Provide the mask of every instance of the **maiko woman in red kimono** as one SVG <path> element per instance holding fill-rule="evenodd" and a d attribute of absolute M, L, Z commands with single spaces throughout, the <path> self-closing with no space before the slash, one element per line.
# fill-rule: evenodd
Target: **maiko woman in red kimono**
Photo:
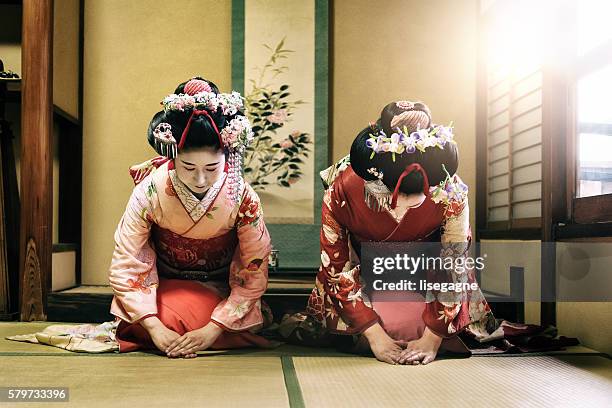
<path fill-rule="evenodd" d="M 121 352 L 143 349 L 158 349 L 171 357 L 194 357 L 198 350 L 270 345 L 268 341 L 254 333 L 271 319 L 260 299 L 266 289 L 270 238 L 264 222 L 259 197 L 241 176 L 242 156 L 253 135 L 249 122 L 243 112 L 243 99 L 238 93 L 224 94 L 212 83 L 198 77 L 180 85 L 175 92 L 161 101 L 164 109 L 155 115 L 149 126 L 148 141 L 161 156 L 130 169 L 136 185 L 115 234 L 115 248 L 108 278 L 115 293 L 110 312 L 121 320 L 116 335 Z"/>
<path fill-rule="evenodd" d="M 350 155 L 322 174 L 327 185 L 322 207 L 321 252 L 321 267 L 308 303 L 307 314 L 336 339 L 350 340 L 354 351 L 369 349 L 379 360 L 394 364 L 426 364 L 434 360 L 441 346 L 454 351 L 468 351 L 455 335 L 464 330 L 469 330 L 477 337 L 487 335 L 487 327 L 495 323 L 487 303 L 479 289 L 456 292 L 427 291 L 425 298 L 417 293 L 404 293 L 401 300 L 387 301 L 368 297 L 360 271 L 359 258 L 361 244 L 365 242 L 396 242 L 441 241 L 443 256 L 464 257 L 471 239 L 467 191 L 467 187 L 455 173 L 458 166 L 458 155 L 452 128 L 433 124 L 430 112 L 425 104 L 399 100 L 386 106 L 377 122 L 362 130 L 353 142 Z M 476 283 L 472 270 L 461 273 L 443 271 L 448 282 Z"/>

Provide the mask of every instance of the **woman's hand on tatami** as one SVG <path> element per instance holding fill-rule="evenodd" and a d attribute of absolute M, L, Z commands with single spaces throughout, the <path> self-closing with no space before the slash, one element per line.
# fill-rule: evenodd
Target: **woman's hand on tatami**
<path fill-rule="evenodd" d="M 142 320 L 140 324 L 149 334 L 154 344 L 160 351 L 164 352 L 174 341 L 180 337 L 180 335 L 174 331 L 168 328 L 155 316 L 151 316 Z"/>
<path fill-rule="evenodd" d="M 397 362 L 400 364 L 412 365 L 425 364 L 432 362 L 435 358 L 443 338 L 438 336 L 428 328 L 426 328 L 421 338 L 408 342 L 405 349 L 401 353 Z"/>
<path fill-rule="evenodd" d="M 397 341 L 391 338 L 382 327 L 377 323 L 364 331 L 363 335 L 367 338 L 371 350 L 376 358 L 380 361 L 390 364 L 397 364 L 403 348 L 407 343 L 402 341 Z"/>
<path fill-rule="evenodd" d="M 166 354 L 170 357 L 180 357 L 191 358 L 196 357 L 196 352 L 208 349 L 217 339 L 222 334 L 223 329 L 217 325 L 211 322 L 210 321 L 207 325 L 199 329 L 188 332 L 174 340 L 165 350 Z"/>

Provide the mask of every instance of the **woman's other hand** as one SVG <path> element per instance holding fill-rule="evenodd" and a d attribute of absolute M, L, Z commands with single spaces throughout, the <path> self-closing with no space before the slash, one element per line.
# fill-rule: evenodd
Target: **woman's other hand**
<path fill-rule="evenodd" d="M 145 328 L 149 334 L 153 342 L 158 349 L 163 352 L 177 339 L 181 336 L 174 331 L 168 328 L 155 316 L 152 316 L 147 318 L 140 322 L 141 326 Z"/>
<path fill-rule="evenodd" d="M 369 342 L 370 348 L 378 360 L 384 362 L 391 364 L 397 364 L 397 363 L 402 351 L 402 345 L 406 344 L 405 342 L 393 340 L 378 323 L 363 331 L 363 334 Z"/>
<path fill-rule="evenodd" d="M 195 352 L 205 350 L 211 346 L 222 333 L 223 329 L 211 321 L 207 325 L 199 329 L 188 332 L 174 340 L 165 350 L 166 354 L 170 357 L 181 357 L 192 358 L 196 356 Z"/>
<path fill-rule="evenodd" d="M 401 364 L 415 365 L 420 364 L 427 364 L 431 362 L 435 359 L 439 348 L 442 341 L 441 337 L 437 335 L 428 328 L 426 328 L 421 338 L 408 342 L 405 350 L 402 351 L 397 362 Z"/>

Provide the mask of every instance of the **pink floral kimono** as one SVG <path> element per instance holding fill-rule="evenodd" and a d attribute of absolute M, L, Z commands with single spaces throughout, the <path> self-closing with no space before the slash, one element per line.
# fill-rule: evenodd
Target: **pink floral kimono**
<path fill-rule="evenodd" d="M 131 168 L 130 172 L 136 184 L 124 214 L 115 233 L 115 248 L 109 273 L 109 280 L 114 292 L 111 313 L 121 320 L 116 334 L 121 352 L 154 347 L 148 333 L 138 324 L 141 319 L 155 315 L 168 327 L 180 334 L 199 328 L 211 321 L 225 330 L 211 348 L 226 348 L 268 345 L 266 340 L 254 334 L 270 317 L 266 311 L 262 312 L 261 298 L 267 287 L 268 258 L 270 251 L 270 238 L 263 219 L 259 198 L 249 185 L 244 186 L 240 203 L 236 204 L 227 200 L 225 175 L 210 188 L 202 200 L 198 200 L 177 177 L 172 161 L 160 157 Z"/>

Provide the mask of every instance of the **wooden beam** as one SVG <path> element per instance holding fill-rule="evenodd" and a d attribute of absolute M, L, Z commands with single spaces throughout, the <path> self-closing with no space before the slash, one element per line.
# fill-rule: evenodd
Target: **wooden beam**
<path fill-rule="evenodd" d="M 477 16 L 477 54 L 476 77 L 476 187 L 476 197 L 475 210 L 476 222 L 475 241 L 478 242 L 481 238 L 480 234 L 487 226 L 488 211 L 487 207 L 488 173 L 487 155 L 488 137 L 487 131 L 488 125 L 487 117 L 488 113 L 487 98 L 488 100 L 488 79 L 486 61 L 486 38 L 487 31 L 486 20 L 476 10 Z"/>
<path fill-rule="evenodd" d="M 541 325 L 556 324 L 556 265 L 557 257 L 555 241 L 556 226 L 560 223 L 566 223 L 566 164 L 567 112 L 569 93 L 567 56 L 571 54 L 573 42 L 567 29 L 573 20 L 572 13 L 565 6 L 559 8 L 558 14 L 554 16 L 554 21 L 556 32 L 563 33 L 555 38 L 549 46 L 549 51 L 543 67 L 542 102 L 542 202 L 542 239 L 543 243 L 541 257 Z"/>
<path fill-rule="evenodd" d="M 53 126 L 52 71 L 53 0 L 23 0 L 22 55 L 22 74 L 23 80 L 21 114 L 21 185 L 20 276 L 20 312 L 22 321 L 47 320 L 46 304 L 47 294 L 51 287 L 52 225 L 52 130 Z"/>
<path fill-rule="evenodd" d="M 10 313 L 10 291 L 9 268 L 7 256 L 7 243 L 5 227 L 5 220 L 6 218 L 4 206 L 4 197 L 5 195 L 2 180 L 4 180 L 2 169 L 2 156 L 0 153 L 0 314 L 6 314 Z"/>

